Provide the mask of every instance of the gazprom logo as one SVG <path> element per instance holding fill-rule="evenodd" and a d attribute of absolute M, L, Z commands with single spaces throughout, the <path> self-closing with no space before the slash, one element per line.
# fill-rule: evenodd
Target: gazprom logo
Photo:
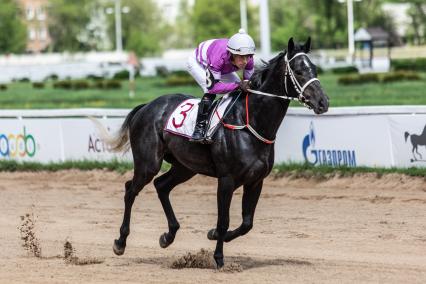
<path fill-rule="evenodd" d="M 319 149 L 315 147 L 316 140 L 316 136 L 313 122 L 311 122 L 310 127 L 309 133 L 304 137 L 302 144 L 302 148 L 305 161 L 310 164 L 316 165 L 341 166 L 356 167 L 356 156 L 354 150 L 325 149 Z"/>

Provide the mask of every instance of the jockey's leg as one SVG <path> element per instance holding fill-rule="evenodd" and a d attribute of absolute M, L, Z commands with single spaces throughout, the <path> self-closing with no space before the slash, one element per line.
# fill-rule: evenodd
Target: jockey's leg
<path fill-rule="evenodd" d="M 208 118 L 209 110 L 216 96 L 217 95 L 213 94 L 205 93 L 199 104 L 198 112 L 197 116 L 196 123 L 192 137 L 190 140 L 192 142 L 201 143 L 203 142 L 205 138 L 205 134 L 207 123 Z"/>

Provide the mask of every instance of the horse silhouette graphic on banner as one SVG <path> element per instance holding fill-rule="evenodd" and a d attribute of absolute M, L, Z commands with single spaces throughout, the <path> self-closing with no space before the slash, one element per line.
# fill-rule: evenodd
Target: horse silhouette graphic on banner
<path fill-rule="evenodd" d="M 426 148 L 426 124 L 421 135 L 411 134 L 410 133 L 406 131 L 404 135 L 405 135 L 405 141 L 407 142 L 408 137 L 410 137 L 410 139 L 412 146 L 413 159 L 411 159 L 411 162 L 418 161 L 425 161 L 422 156 L 418 151 L 418 146 L 425 146 Z M 416 152 L 420 159 L 417 159 L 417 158 L 415 154 Z"/>

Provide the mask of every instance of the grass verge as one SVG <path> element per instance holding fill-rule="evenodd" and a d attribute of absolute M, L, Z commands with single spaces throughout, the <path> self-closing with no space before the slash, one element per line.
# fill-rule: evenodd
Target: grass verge
<path fill-rule="evenodd" d="M 279 178 L 279 177 L 292 176 L 298 178 L 310 178 L 325 179 L 336 176 L 341 177 L 349 177 L 359 173 L 376 173 L 378 178 L 382 177 L 383 175 L 395 173 L 411 176 L 424 177 L 426 180 L 426 168 L 395 168 L 349 167 L 312 166 L 308 164 L 290 163 L 284 163 L 274 166 L 272 173 L 273 176 Z M 119 173 L 124 173 L 133 169 L 133 163 L 115 160 L 107 161 L 70 161 L 58 163 L 51 163 L 45 164 L 34 162 L 20 162 L 9 160 L 0 160 L 0 172 L 6 172 L 29 171 L 33 172 L 42 171 L 55 171 L 73 169 L 83 170 L 85 171 L 98 169 L 118 172 Z M 164 162 L 161 170 L 166 171 L 170 168 L 170 164 Z"/>

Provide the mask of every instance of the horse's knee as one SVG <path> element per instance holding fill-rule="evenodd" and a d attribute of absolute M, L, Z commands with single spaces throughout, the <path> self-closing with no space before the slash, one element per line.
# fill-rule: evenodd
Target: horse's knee
<path fill-rule="evenodd" d="M 163 192 L 164 188 L 164 184 L 165 184 L 163 180 L 165 178 L 161 176 L 157 178 L 155 178 L 153 184 L 154 182 L 154 188 L 155 186 L 158 195 L 159 195 Z"/>

